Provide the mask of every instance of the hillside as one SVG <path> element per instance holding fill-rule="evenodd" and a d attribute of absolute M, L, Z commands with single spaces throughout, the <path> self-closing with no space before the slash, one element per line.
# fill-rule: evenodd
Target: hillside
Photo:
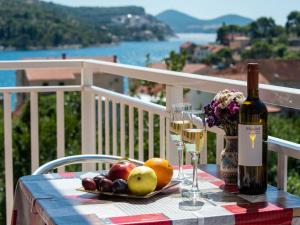
<path fill-rule="evenodd" d="M 215 32 L 223 24 L 221 23 L 240 25 L 245 25 L 253 21 L 252 19 L 245 17 L 237 15 L 231 14 L 226 15 L 212 19 L 206 20 L 202 20 L 183 13 L 175 10 L 167 10 L 155 16 L 156 18 L 170 26 L 175 32 L 180 33 L 203 32 L 209 32 L 207 33 Z"/>
<path fill-rule="evenodd" d="M 127 7 L 111 7 L 107 8 L 91 7 L 71 7 L 34 0 L 0 0 L 0 49 L 12 48 L 19 49 L 48 48 L 74 45 L 85 46 L 129 40 L 139 41 L 140 40 L 162 40 L 173 34 L 171 29 L 151 15 L 146 14 L 144 8 L 131 6 Z"/>

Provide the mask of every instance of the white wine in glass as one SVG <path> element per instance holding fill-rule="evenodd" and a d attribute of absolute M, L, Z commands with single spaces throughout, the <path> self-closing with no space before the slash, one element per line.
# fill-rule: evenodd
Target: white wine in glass
<path fill-rule="evenodd" d="M 182 135 L 183 130 L 184 130 L 191 127 L 191 125 L 189 121 L 177 120 L 173 120 L 175 121 L 171 121 L 170 126 L 170 132 L 178 135 Z"/>
<path fill-rule="evenodd" d="M 204 149 L 205 139 L 205 129 L 203 128 L 187 128 L 182 131 L 182 140 L 184 141 L 186 148 L 187 151 L 190 152 L 194 152 L 198 154 Z"/>
<path fill-rule="evenodd" d="M 201 195 L 198 185 L 198 176 L 197 172 L 198 160 L 200 153 L 204 148 L 206 139 L 205 121 L 203 117 L 203 111 L 197 110 L 192 111 L 187 111 L 183 112 L 183 121 L 189 121 L 189 127 L 185 128 L 182 132 L 182 139 L 184 143 L 186 151 L 192 155 L 193 173 L 193 177 L 192 186 L 188 193 L 190 200 L 180 202 L 179 207 L 184 210 L 198 210 L 205 204 L 201 201 L 199 199 Z M 196 121 L 199 123 L 203 125 L 199 128 L 194 125 Z"/>
<path fill-rule="evenodd" d="M 183 157 L 184 145 L 182 139 L 182 131 L 187 128 L 189 127 L 189 120 L 185 121 L 182 118 L 182 112 L 187 110 L 191 110 L 192 108 L 191 104 L 187 103 L 180 103 L 176 104 L 173 104 L 171 110 L 171 116 L 169 132 L 170 131 L 171 140 L 175 143 L 178 154 L 178 163 L 179 169 L 177 179 L 183 182 L 186 180 L 186 179 L 183 172 Z"/>

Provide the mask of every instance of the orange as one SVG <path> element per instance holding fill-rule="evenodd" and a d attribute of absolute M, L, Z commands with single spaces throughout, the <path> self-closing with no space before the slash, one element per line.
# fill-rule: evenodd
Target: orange
<path fill-rule="evenodd" d="M 157 185 L 156 189 L 160 189 L 167 185 L 171 180 L 173 175 L 173 168 L 169 163 L 169 161 L 164 159 L 158 158 L 151 158 L 144 163 L 144 167 L 145 166 L 152 168 L 155 172 L 157 176 Z"/>

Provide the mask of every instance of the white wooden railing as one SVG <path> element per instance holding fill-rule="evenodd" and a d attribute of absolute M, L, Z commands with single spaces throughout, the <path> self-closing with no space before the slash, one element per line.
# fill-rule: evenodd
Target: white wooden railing
<path fill-rule="evenodd" d="M 51 70 L 51 68 L 66 68 L 81 69 L 81 86 L 25 87 L 0 88 L 0 92 L 4 97 L 5 173 L 7 224 L 10 223 L 11 212 L 13 201 L 13 158 L 11 94 L 16 93 L 30 93 L 31 131 L 31 167 L 33 172 L 39 166 L 38 119 L 38 94 L 42 92 L 51 92 L 56 93 L 57 127 L 57 157 L 63 157 L 65 152 L 64 115 L 64 92 L 81 92 L 82 119 L 82 154 L 93 154 L 98 153 L 117 154 L 119 149 L 122 156 L 135 157 L 135 140 L 139 141 L 137 151 L 139 160 L 144 160 L 154 155 L 154 116 L 159 116 L 160 143 L 159 156 L 168 158 L 173 163 L 178 162 L 168 135 L 170 106 L 174 103 L 183 101 L 183 88 L 189 88 L 214 93 L 225 88 L 238 89 L 245 92 L 246 83 L 244 82 L 201 75 L 197 75 L 118 64 L 92 60 L 36 60 L 34 61 L 0 61 L 0 70 L 19 70 L 33 68 L 42 68 Z M 166 107 L 114 92 L 93 85 L 93 72 L 100 72 L 160 83 L 166 85 Z M 269 137 L 269 150 L 273 151 L 278 153 L 278 188 L 286 190 L 287 182 L 287 157 L 300 158 L 300 145 L 273 137 Z M 260 94 L 265 103 L 293 108 L 300 109 L 300 89 L 295 89 L 269 85 L 260 85 Z M 220 153 L 224 146 L 224 132 L 216 127 L 208 130 L 216 134 L 216 163 L 220 163 Z M 144 115 L 148 116 L 148 155 L 144 154 Z M 138 133 L 135 132 L 134 110 L 138 111 Z M 201 158 L 201 163 L 207 163 L 207 151 L 203 151 Z M 83 165 L 83 170 L 94 170 L 96 165 Z M 128 134 L 126 132 L 126 120 L 129 124 Z M 125 111 L 128 107 L 128 119 Z M 110 141 L 112 141 L 112 149 L 110 149 Z M 109 135 L 112 127 L 112 137 Z M 96 129 L 99 133 L 96 138 Z M 96 148 L 96 139 L 99 145 Z M 58 170 L 63 172 L 63 167 Z M 125 149 L 130 149 L 126 153 Z M 112 120 L 112 126 L 109 125 Z M 110 104 L 112 109 L 110 112 Z"/>

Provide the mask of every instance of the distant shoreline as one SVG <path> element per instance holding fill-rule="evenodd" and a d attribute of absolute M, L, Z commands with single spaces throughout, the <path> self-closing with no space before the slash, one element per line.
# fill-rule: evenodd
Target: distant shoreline
<path fill-rule="evenodd" d="M 32 47 L 25 49 L 19 49 L 14 47 L 10 47 L 6 48 L 0 46 L 0 52 L 19 51 L 30 51 L 41 50 L 45 50 L 74 49 L 90 48 L 97 47 L 106 47 L 115 46 L 119 45 L 124 42 L 147 42 L 156 41 L 160 42 L 169 41 L 180 39 L 184 39 L 186 41 L 193 41 L 197 40 L 197 36 L 201 37 L 202 36 L 216 36 L 216 33 L 208 33 L 196 32 L 194 33 L 190 32 L 188 33 L 175 33 L 174 36 L 166 38 L 166 40 L 159 40 L 155 39 L 149 40 L 138 40 L 132 41 L 130 40 L 118 41 L 110 43 L 106 43 L 91 45 L 85 46 L 80 44 L 68 45 L 62 45 L 54 47 L 47 47 L 45 48 L 40 46 Z"/>

